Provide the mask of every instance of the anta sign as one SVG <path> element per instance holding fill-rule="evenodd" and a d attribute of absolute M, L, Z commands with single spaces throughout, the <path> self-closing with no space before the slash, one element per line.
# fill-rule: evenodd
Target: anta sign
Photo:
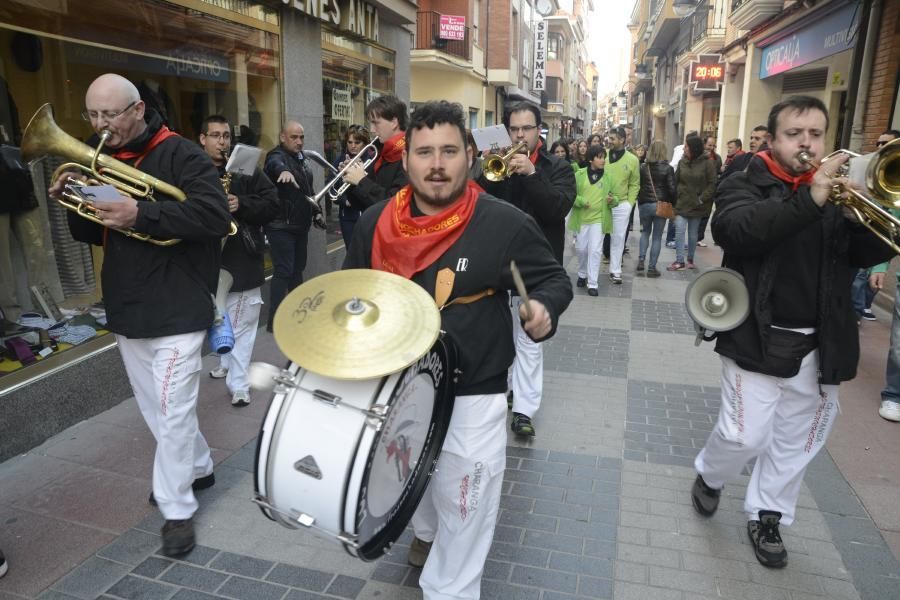
<path fill-rule="evenodd" d="M 337 26 L 342 30 L 379 42 L 379 20 L 378 9 L 364 0 L 281 0 L 285 5 L 289 5 L 301 12 L 329 24 Z"/>

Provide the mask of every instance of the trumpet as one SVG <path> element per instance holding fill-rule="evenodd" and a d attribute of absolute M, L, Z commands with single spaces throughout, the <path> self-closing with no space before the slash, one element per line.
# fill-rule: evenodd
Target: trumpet
<path fill-rule="evenodd" d="M 23 135 L 21 150 L 23 161 L 30 162 L 47 155 L 56 155 L 71 160 L 56 169 L 51 177 L 51 181 L 56 181 L 65 171 L 79 171 L 85 174 L 83 179 L 68 178 L 70 183 L 84 184 L 91 180 L 114 186 L 123 195 L 154 201 L 154 193 L 158 191 L 181 202 L 186 201 L 186 195 L 178 188 L 113 158 L 101 153 L 111 133 L 107 131 L 101 132 L 100 141 L 96 148 L 92 148 L 64 132 L 53 120 L 51 104 L 47 103 L 40 107 L 32 117 Z M 103 225 L 94 207 L 76 194 L 65 189 L 58 201 L 64 207 L 91 221 Z M 115 230 L 135 239 L 161 246 L 170 246 L 178 243 L 180 239 L 158 239 L 130 228 Z"/>
<path fill-rule="evenodd" d="M 483 162 L 483 171 L 485 176 L 489 181 L 494 182 L 501 181 L 509 176 L 509 160 L 515 155 L 527 149 L 527 142 L 521 141 L 508 150 L 508 152 L 502 155 L 497 152 L 491 153 L 485 156 Z"/>
<path fill-rule="evenodd" d="M 802 151 L 797 154 L 797 159 L 818 169 L 821 163 L 839 154 L 849 155 L 850 159 L 841 166 L 835 176 L 840 177 L 849 177 L 852 183 L 864 185 L 871 196 L 864 194 L 850 186 L 835 185 L 829 198 L 832 203 L 844 205 L 851 210 L 859 222 L 870 230 L 896 253 L 900 254 L 900 220 L 891 213 L 890 209 L 900 208 L 900 140 L 893 140 L 875 152 L 863 155 L 844 149 L 838 150 L 830 154 L 817 163 L 807 151 Z"/>
<path fill-rule="evenodd" d="M 321 210 L 319 203 L 326 194 L 330 197 L 332 201 L 336 201 L 349 188 L 351 184 L 345 182 L 337 187 L 344 175 L 354 164 L 359 163 L 363 170 L 367 168 L 378 158 L 378 150 L 376 144 L 379 139 L 376 135 L 360 152 L 344 165 L 340 170 L 336 169 L 325 161 L 329 169 L 334 173 L 334 177 L 327 183 L 321 191 L 314 196 L 307 196 L 307 200 L 314 205 L 317 209 Z M 362 158 L 371 151 L 373 153 L 368 158 Z M 311 156 L 315 156 L 314 152 Z"/>

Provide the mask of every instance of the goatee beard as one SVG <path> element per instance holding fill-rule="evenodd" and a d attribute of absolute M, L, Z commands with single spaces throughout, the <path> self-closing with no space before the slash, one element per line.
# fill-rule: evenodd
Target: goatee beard
<path fill-rule="evenodd" d="M 431 195 L 424 190 L 418 188 L 415 184 L 411 184 L 414 196 L 417 203 L 423 203 L 433 208 L 443 209 L 452 204 L 461 198 L 465 191 L 468 183 L 468 178 L 462 180 L 461 184 L 456 188 L 450 191 L 447 195 L 443 195 L 436 197 Z"/>

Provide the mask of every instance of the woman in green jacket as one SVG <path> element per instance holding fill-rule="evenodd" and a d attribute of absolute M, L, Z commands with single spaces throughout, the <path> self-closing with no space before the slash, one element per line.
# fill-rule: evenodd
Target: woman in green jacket
<path fill-rule="evenodd" d="M 712 208 L 712 201 L 717 175 L 714 161 L 710 160 L 705 152 L 702 140 L 697 136 L 690 136 L 686 141 L 683 156 L 679 163 L 676 175 L 677 199 L 675 207 L 676 219 L 676 259 L 666 270 L 673 271 L 694 268 L 693 259 L 697 244 L 699 224 L 702 218 L 709 216 Z M 687 263 L 684 253 L 686 229 L 688 233 Z"/>
<path fill-rule="evenodd" d="M 578 277 L 576 285 L 580 287 L 587 287 L 589 296 L 599 296 L 598 283 L 603 237 L 603 223 L 610 191 L 604 172 L 606 156 L 604 149 L 598 146 L 592 146 L 587 151 L 588 166 L 575 172 L 576 186 L 576 198 L 568 222 L 568 228 L 576 234 L 576 252 L 578 259 Z"/>

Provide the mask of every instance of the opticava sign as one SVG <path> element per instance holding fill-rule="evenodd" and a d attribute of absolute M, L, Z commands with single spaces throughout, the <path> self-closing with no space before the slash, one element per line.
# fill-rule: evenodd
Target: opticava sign
<path fill-rule="evenodd" d="M 770 77 L 834 54 L 853 48 L 857 37 L 858 25 L 857 5 L 849 4 L 842 9 L 836 11 L 800 30 L 762 49 L 760 68 L 760 79 Z"/>
<path fill-rule="evenodd" d="M 379 42 L 379 20 L 378 9 L 364 0 L 282 0 L 282 2 L 305 14 L 338 27 L 342 30 Z"/>

